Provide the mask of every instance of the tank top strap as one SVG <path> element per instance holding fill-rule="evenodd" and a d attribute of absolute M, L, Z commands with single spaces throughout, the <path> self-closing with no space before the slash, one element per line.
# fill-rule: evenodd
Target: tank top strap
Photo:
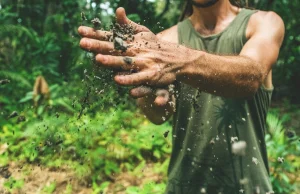
<path fill-rule="evenodd" d="M 249 21 L 250 17 L 259 10 L 255 10 L 247 9 L 243 8 L 240 12 L 236 17 L 228 29 L 228 32 L 234 34 L 238 35 L 238 36 L 242 37 L 242 41 L 244 44 L 247 40 L 246 35 L 246 31 Z"/>

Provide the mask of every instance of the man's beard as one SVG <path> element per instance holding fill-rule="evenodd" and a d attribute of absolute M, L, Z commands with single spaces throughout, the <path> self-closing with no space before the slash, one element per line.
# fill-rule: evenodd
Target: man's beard
<path fill-rule="evenodd" d="M 198 3 L 193 0 L 190 0 L 192 4 L 193 5 L 199 8 L 206 8 L 211 6 L 217 3 L 219 0 L 209 0 L 208 2 L 204 3 Z"/>

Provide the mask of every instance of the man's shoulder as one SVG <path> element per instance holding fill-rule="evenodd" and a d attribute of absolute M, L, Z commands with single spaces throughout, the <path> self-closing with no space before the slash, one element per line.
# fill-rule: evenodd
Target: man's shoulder
<path fill-rule="evenodd" d="M 163 31 L 158 33 L 157 36 L 160 39 L 165 41 L 174 43 L 178 43 L 178 38 L 177 25 L 175 25 Z"/>
<path fill-rule="evenodd" d="M 284 28 L 284 24 L 282 18 L 276 13 L 272 11 L 263 11 L 259 10 L 251 16 L 249 21 L 247 33 L 249 36 L 253 35 L 255 32 L 261 28 L 270 28 L 272 29 L 277 28 Z"/>

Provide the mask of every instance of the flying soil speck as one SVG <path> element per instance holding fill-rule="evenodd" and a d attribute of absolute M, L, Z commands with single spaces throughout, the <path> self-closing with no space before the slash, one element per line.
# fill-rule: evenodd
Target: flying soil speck
<path fill-rule="evenodd" d="M 285 133 L 288 138 L 293 138 L 295 136 L 295 132 L 291 130 L 287 130 Z"/>
<path fill-rule="evenodd" d="M 169 130 L 166 131 L 166 133 L 165 131 L 163 135 L 166 139 L 169 133 Z"/>
<path fill-rule="evenodd" d="M 245 154 L 246 147 L 247 145 L 245 141 L 237 141 L 239 142 L 234 142 L 232 145 L 232 153 L 236 155 L 244 156 Z"/>
<path fill-rule="evenodd" d="M 26 121 L 26 117 L 21 115 L 21 116 L 18 117 L 17 122 L 18 123 L 20 123 Z"/>
<path fill-rule="evenodd" d="M 85 13 L 81 12 L 81 19 L 83 20 L 87 20 L 86 15 L 85 17 Z"/>
<path fill-rule="evenodd" d="M 17 112 L 18 111 L 13 111 L 8 117 L 8 119 L 14 118 L 15 117 L 19 115 Z"/>
<path fill-rule="evenodd" d="M 259 163 L 258 159 L 254 157 L 252 157 L 252 162 L 256 165 Z"/>
<path fill-rule="evenodd" d="M 277 160 L 279 163 L 283 163 L 284 162 L 284 158 L 282 157 L 278 157 Z"/>
<path fill-rule="evenodd" d="M 92 20 L 90 21 L 92 22 L 95 29 L 99 27 L 101 24 L 101 22 L 99 18 L 95 18 Z"/>
<path fill-rule="evenodd" d="M 4 80 L 0 80 L 0 85 L 4 85 L 10 83 L 10 80 L 6 79 L 2 79 Z"/>

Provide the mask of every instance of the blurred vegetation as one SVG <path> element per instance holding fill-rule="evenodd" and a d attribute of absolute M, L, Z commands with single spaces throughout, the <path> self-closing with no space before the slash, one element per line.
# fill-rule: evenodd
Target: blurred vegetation
<path fill-rule="evenodd" d="M 100 18 L 104 29 L 108 29 L 114 18 L 114 10 L 120 6 L 125 8 L 129 18 L 146 26 L 156 33 L 177 23 L 183 4 L 183 0 L 62 0 L 0 0 L 0 80 L 7 79 L 11 82 L 0 86 L 0 175 L 7 178 L 4 187 L 10 192 L 21 190 L 25 180 L 3 175 L 3 169 L 13 161 L 18 162 L 19 166 L 32 165 L 55 169 L 68 169 L 75 172 L 77 178 L 96 193 L 111 189 L 128 193 L 162 193 L 165 187 L 167 170 L 171 149 L 170 134 L 166 139 L 163 134 L 172 128 L 169 122 L 159 127 L 151 124 L 137 111 L 133 100 L 128 97 L 126 88 L 121 88 L 110 82 L 112 73 L 108 70 L 95 68 L 91 59 L 92 55 L 81 50 L 78 45 L 80 38 L 77 33 L 78 25 L 91 25 L 90 20 L 96 17 Z M 249 5 L 259 9 L 276 11 L 283 19 L 286 26 L 286 35 L 279 59 L 273 70 L 275 90 L 273 106 L 267 119 L 269 132 L 266 136 L 271 172 L 271 178 L 275 193 L 289 194 L 299 192 L 299 178 L 300 158 L 299 138 L 293 131 L 300 132 L 299 112 L 300 58 L 300 30 L 298 26 L 300 15 L 300 1 L 249 0 Z M 136 179 L 126 186 L 117 183 L 117 177 L 125 173 Z M 53 182 L 43 188 L 43 192 L 48 193 L 56 192 L 57 184 Z M 65 189 L 64 193 L 72 193 L 73 186 L 68 184 Z M 15 110 L 20 115 L 8 120 L 8 116 Z M 43 76 L 46 82 L 40 83 L 36 82 L 38 76 Z M 282 157 L 286 160 L 281 165 L 278 161 L 278 157 Z M 87 20 L 82 21 L 81 12 L 86 14 Z M 150 168 L 153 173 L 147 174 L 144 170 Z M 146 179 L 147 176 L 156 177 L 152 179 Z M 25 116 L 24 123 L 20 117 Z M 37 85 L 34 92 L 35 81 Z M 45 90 L 38 89 L 43 86 Z"/>

